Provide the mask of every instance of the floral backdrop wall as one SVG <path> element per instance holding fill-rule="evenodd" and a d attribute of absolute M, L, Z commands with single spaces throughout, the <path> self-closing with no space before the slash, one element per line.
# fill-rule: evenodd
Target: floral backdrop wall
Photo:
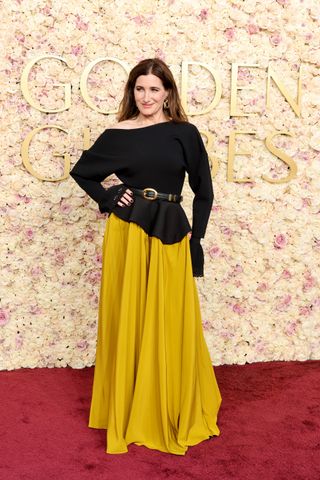
<path fill-rule="evenodd" d="M 168 62 L 180 89 L 182 61 L 200 62 L 190 66 L 187 93 L 189 120 L 198 126 L 207 141 L 206 132 L 214 139 L 208 147 L 212 166 L 215 200 L 203 245 L 205 253 L 205 277 L 197 279 L 203 317 L 204 332 L 213 364 L 320 358 L 320 158 L 319 109 L 320 97 L 319 2 L 310 0 L 198 0 L 138 0 L 53 1 L 5 0 L 2 6 L 0 74 L 1 78 L 1 165 L 1 245 L 0 368 L 72 366 L 78 368 L 94 364 L 103 235 L 107 218 L 69 176 L 57 181 L 64 173 L 63 155 L 68 152 L 73 166 L 87 143 L 91 144 L 104 129 L 113 124 L 127 74 L 121 63 L 109 61 L 97 63 L 88 76 L 87 87 L 92 106 L 88 105 L 80 88 L 81 75 L 91 61 L 107 57 L 118 59 L 130 70 L 140 59 L 157 56 Z M 296 113 L 275 83 L 271 81 L 269 106 L 266 101 L 267 71 L 271 67 L 296 102 L 299 77 L 301 81 L 300 116 Z M 288 165 L 268 149 L 265 140 L 270 132 L 290 132 L 273 137 L 272 144 L 290 157 L 296 166 L 297 174 L 289 182 L 273 183 L 263 178 L 276 179 L 288 176 Z M 232 115 L 230 111 L 232 65 L 236 63 L 260 67 L 240 67 L 237 74 L 238 84 L 251 88 L 237 90 L 237 109 L 246 115 Z M 35 134 L 28 148 L 30 165 L 45 181 L 30 173 L 22 160 L 21 147 L 30 132 L 46 125 L 55 125 L 65 129 L 43 128 Z M 255 132 L 236 136 L 236 150 L 249 153 L 235 156 L 232 181 L 227 174 L 231 134 L 235 131 Z M 28 87 L 35 106 L 26 99 L 21 87 L 21 76 L 26 66 L 36 58 L 48 55 L 64 59 L 45 58 L 35 64 L 28 75 Z M 209 112 L 203 113 L 217 90 L 218 81 L 200 64 L 209 66 L 221 82 L 221 98 Z M 186 181 L 184 207 L 190 220 L 192 195 Z M 65 92 L 63 84 L 71 85 L 71 105 L 64 110 Z M 106 187 L 117 179 L 110 177 L 103 182 Z M 250 181 L 237 182 L 242 177 Z"/>

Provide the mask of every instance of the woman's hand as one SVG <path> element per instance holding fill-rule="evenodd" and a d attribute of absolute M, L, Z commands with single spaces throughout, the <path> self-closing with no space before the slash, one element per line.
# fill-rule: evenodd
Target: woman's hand
<path fill-rule="evenodd" d="M 117 203 L 118 205 L 123 206 L 130 205 L 134 201 L 133 197 L 133 193 L 130 189 L 126 189 L 125 193 L 123 194 Z"/>

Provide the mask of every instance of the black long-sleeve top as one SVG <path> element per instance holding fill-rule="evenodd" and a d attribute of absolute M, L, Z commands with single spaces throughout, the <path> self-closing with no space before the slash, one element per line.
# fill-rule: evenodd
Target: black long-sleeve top
<path fill-rule="evenodd" d="M 186 234 L 192 230 L 190 245 L 194 276 L 203 276 L 203 254 L 199 239 L 204 237 L 214 197 L 210 170 L 207 153 L 200 134 L 196 126 L 188 122 L 180 123 L 169 121 L 144 127 L 128 129 L 108 128 L 102 133 L 88 150 L 84 150 L 81 156 L 71 170 L 70 175 L 91 198 L 97 202 L 101 213 L 112 212 L 123 220 L 138 223 L 149 235 L 159 237 L 163 243 L 170 244 L 180 241 Z M 190 186 L 194 194 L 192 228 L 180 203 L 176 203 L 158 199 L 152 201 L 135 195 L 134 201 L 131 205 L 122 207 L 116 204 L 126 189 L 132 187 L 142 189 L 148 187 L 155 188 L 158 192 L 181 194 L 186 172 Z M 100 183 L 114 173 L 122 183 L 106 189 Z"/>

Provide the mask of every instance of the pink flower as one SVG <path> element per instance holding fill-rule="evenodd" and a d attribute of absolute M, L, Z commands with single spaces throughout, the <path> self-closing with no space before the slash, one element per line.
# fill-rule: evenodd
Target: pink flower
<path fill-rule="evenodd" d="M 101 265 L 102 261 L 102 253 L 97 253 L 99 254 L 96 254 L 94 258 L 95 262 L 99 265 Z"/>
<path fill-rule="evenodd" d="M 265 349 L 265 345 L 263 341 L 259 340 L 258 340 L 255 346 L 255 350 L 260 353 L 264 351 Z"/>
<path fill-rule="evenodd" d="M 208 17 L 209 12 L 208 8 L 203 8 L 205 9 L 202 9 L 198 17 L 200 18 L 200 21 L 206 21 Z"/>
<path fill-rule="evenodd" d="M 320 307 L 320 296 L 318 298 L 317 296 L 313 302 L 313 305 L 317 307 Z"/>
<path fill-rule="evenodd" d="M 141 15 L 136 16 L 131 18 L 136 24 L 140 26 L 141 25 L 145 25 L 149 26 L 151 25 L 153 21 L 153 16 L 155 15 L 149 15 L 149 17 L 147 17 L 143 15 L 139 14 Z"/>
<path fill-rule="evenodd" d="M 278 33 L 271 35 L 271 37 L 269 39 L 271 44 L 275 46 L 279 45 L 281 43 L 282 39 L 281 35 Z"/>
<path fill-rule="evenodd" d="M 306 282 L 303 283 L 303 287 L 302 288 L 303 292 L 305 292 L 311 289 L 317 285 L 317 282 L 315 277 L 313 276 L 308 272 L 305 276 Z"/>
<path fill-rule="evenodd" d="M 280 300 L 276 306 L 276 309 L 279 311 L 283 311 L 287 310 L 288 306 L 291 304 L 292 298 L 290 294 L 287 294 Z"/>
<path fill-rule="evenodd" d="M 239 68 L 237 76 L 238 81 L 239 80 L 245 80 L 249 82 L 251 80 L 253 80 L 253 76 L 251 72 L 246 68 Z"/>
<path fill-rule="evenodd" d="M 243 273 L 243 268 L 240 264 L 236 264 L 233 268 L 233 274 Z"/>
<path fill-rule="evenodd" d="M 20 43 L 24 43 L 25 39 L 25 35 L 22 33 L 20 32 L 15 35 L 16 40 Z"/>
<path fill-rule="evenodd" d="M 278 249 L 282 249 L 283 248 L 287 245 L 288 241 L 286 236 L 283 234 L 277 234 L 274 240 L 274 247 Z"/>
<path fill-rule="evenodd" d="M 254 24 L 248 24 L 246 28 L 248 33 L 251 35 L 254 34 L 258 33 L 260 29 L 259 26 L 258 26 Z"/>
<path fill-rule="evenodd" d="M 89 297 L 90 303 L 90 305 L 95 308 L 98 307 L 99 303 L 99 296 L 95 294 L 93 294 Z"/>
<path fill-rule="evenodd" d="M 302 208 L 306 207 L 310 207 L 312 202 L 311 203 L 311 199 L 307 197 L 306 198 L 302 198 Z"/>
<path fill-rule="evenodd" d="M 316 239 L 315 237 L 314 242 L 314 248 L 319 249 L 320 251 L 320 239 Z"/>
<path fill-rule="evenodd" d="M 209 254 L 211 258 L 218 257 L 220 256 L 221 250 L 218 246 L 215 245 L 213 246 L 209 249 Z"/>
<path fill-rule="evenodd" d="M 22 195 L 18 193 L 17 195 L 16 193 L 16 198 L 26 204 L 30 203 L 32 201 L 31 197 L 25 196 L 27 195 Z"/>
<path fill-rule="evenodd" d="M 278 4 L 282 5 L 283 6 L 287 6 L 289 4 L 289 0 L 276 0 Z"/>
<path fill-rule="evenodd" d="M 203 321 L 202 322 L 203 328 L 206 330 L 210 330 L 211 328 L 211 323 L 207 320 Z"/>
<path fill-rule="evenodd" d="M 71 53 L 76 56 L 78 56 L 82 54 L 83 52 L 83 47 L 80 45 L 76 45 L 71 47 Z"/>
<path fill-rule="evenodd" d="M 33 239 L 34 235 L 34 230 L 31 228 L 27 228 L 26 233 L 25 231 L 27 239 L 29 240 Z"/>
<path fill-rule="evenodd" d="M 262 292 L 266 291 L 267 289 L 268 288 L 266 283 L 264 282 L 260 282 L 262 283 L 259 283 L 257 287 L 257 291 Z"/>
<path fill-rule="evenodd" d="M 94 232 L 91 230 L 87 230 L 89 231 L 86 231 L 83 237 L 85 241 L 92 242 L 94 238 Z"/>
<path fill-rule="evenodd" d="M 50 13 L 50 7 L 49 5 L 45 5 L 44 7 L 39 9 L 39 11 L 45 15 L 49 15 Z"/>
<path fill-rule="evenodd" d="M 23 339 L 20 334 L 16 334 L 15 339 L 15 345 L 17 350 L 18 350 L 22 347 L 23 343 Z"/>
<path fill-rule="evenodd" d="M 221 228 L 221 232 L 228 237 L 231 238 L 233 234 L 233 231 L 229 228 L 231 227 L 224 226 L 222 227 Z"/>
<path fill-rule="evenodd" d="M 142 15 L 137 15 L 139 16 L 132 17 L 132 20 L 138 25 L 142 25 L 144 23 L 144 19 Z"/>
<path fill-rule="evenodd" d="M 165 61 L 165 54 L 162 49 L 158 48 L 157 48 L 155 52 L 155 56 L 156 58 L 160 58 L 161 60 Z"/>
<path fill-rule="evenodd" d="M 234 312 L 240 315 L 241 315 L 245 312 L 245 308 L 243 307 L 238 303 L 237 303 L 235 304 L 234 304 L 232 309 L 233 309 Z"/>
<path fill-rule="evenodd" d="M 54 257 L 56 266 L 57 265 L 63 266 L 64 264 L 64 256 L 63 252 L 58 249 L 55 249 L 54 252 L 55 256 Z"/>
<path fill-rule="evenodd" d="M 296 333 L 296 331 L 298 324 L 296 321 L 293 321 L 288 324 L 285 329 L 285 333 L 290 336 Z"/>
<path fill-rule="evenodd" d="M 3 308 L 0 308 L 0 326 L 2 326 L 6 325 L 9 321 L 9 311 Z"/>
<path fill-rule="evenodd" d="M 233 40 L 235 36 L 235 29 L 231 27 L 229 28 L 227 28 L 224 33 L 225 33 L 225 35 L 228 40 Z"/>
<path fill-rule="evenodd" d="M 284 270 L 283 271 L 281 275 L 281 278 L 286 279 L 291 279 L 292 277 L 292 275 L 290 271 L 286 269 Z"/>
<path fill-rule="evenodd" d="M 305 39 L 306 43 L 309 43 L 312 38 L 313 38 L 313 34 L 310 32 L 305 35 Z"/>
<path fill-rule="evenodd" d="M 76 21 L 75 22 L 77 29 L 83 31 L 87 31 L 88 29 L 88 21 L 87 23 L 83 21 L 79 15 L 78 14 L 74 17 L 76 17 Z"/>
<path fill-rule="evenodd" d="M 303 151 L 299 151 L 298 158 L 304 161 L 308 161 L 310 160 L 310 156 L 309 152 Z"/>
<path fill-rule="evenodd" d="M 95 285 L 99 284 L 101 277 L 101 275 L 100 271 L 90 270 L 92 271 L 87 272 L 86 277 L 91 285 Z"/>
<path fill-rule="evenodd" d="M 30 110 L 30 106 L 27 104 L 23 105 L 25 104 L 19 104 L 17 107 L 17 112 L 20 113 L 25 113 L 29 111 Z"/>
<path fill-rule="evenodd" d="M 72 208 L 70 204 L 66 203 L 63 201 L 62 201 L 59 208 L 61 212 L 67 214 L 71 212 Z"/>
<path fill-rule="evenodd" d="M 30 309 L 29 310 L 31 314 L 40 314 L 42 312 L 41 308 L 37 305 L 30 305 Z"/>
<path fill-rule="evenodd" d="M 303 307 L 299 307 L 299 315 L 304 316 L 310 316 L 311 314 L 311 310 L 310 306 L 301 306 Z"/>
<path fill-rule="evenodd" d="M 86 340 L 79 340 L 81 341 L 77 342 L 77 348 L 79 348 L 81 350 L 85 350 L 87 349 L 89 344 L 88 343 Z"/>
<path fill-rule="evenodd" d="M 227 330 L 223 330 L 220 335 L 222 338 L 229 339 L 234 337 L 234 333 L 230 331 Z"/>
<path fill-rule="evenodd" d="M 31 268 L 30 272 L 33 277 L 35 277 L 39 276 L 42 272 L 42 270 L 40 266 L 35 266 Z"/>

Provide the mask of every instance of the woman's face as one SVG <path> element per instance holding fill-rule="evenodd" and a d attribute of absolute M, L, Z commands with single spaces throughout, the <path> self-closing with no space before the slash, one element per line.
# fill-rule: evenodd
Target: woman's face
<path fill-rule="evenodd" d="M 146 75 L 140 75 L 136 80 L 134 91 L 134 97 L 137 107 L 142 114 L 147 116 L 151 115 L 153 116 L 162 111 L 163 107 L 163 101 L 168 97 L 168 92 L 164 88 L 163 84 L 160 78 L 150 73 Z"/>

